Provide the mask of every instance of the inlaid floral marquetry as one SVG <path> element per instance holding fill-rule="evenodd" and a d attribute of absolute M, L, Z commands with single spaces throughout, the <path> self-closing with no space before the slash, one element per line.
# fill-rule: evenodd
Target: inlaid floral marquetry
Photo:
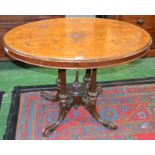
<path fill-rule="evenodd" d="M 17 59 L 22 60 L 29 63 L 38 64 L 33 60 L 41 60 L 38 65 L 43 65 L 49 67 L 54 67 L 58 66 L 63 68 L 62 64 L 53 65 L 53 61 L 59 62 L 63 61 L 67 64 L 63 67 L 72 68 L 87 68 L 83 63 L 92 61 L 92 63 L 95 61 L 101 62 L 100 65 L 96 63 L 96 68 L 101 67 L 118 64 L 119 63 L 130 61 L 145 54 L 151 43 L 151 38 L 149 34 L 143 29 L 131 24 L 124 22 L 114 20 L 106 19 L 84 18 L 62 18 L 56 19 L 44 20 L 30 23 L 14 28 L 4 35 L 4 45 L 5 49 L 9 55 Z M 110 62 L 114 60 L 120 60 L 116 63 Z M 127 60 L 122 59 L 133 56 Z M 93 65 L 89 65 L 89 67 L 93 68 Z M 82 62 L 82 64 L 79 64 L 79 61 Z"/>

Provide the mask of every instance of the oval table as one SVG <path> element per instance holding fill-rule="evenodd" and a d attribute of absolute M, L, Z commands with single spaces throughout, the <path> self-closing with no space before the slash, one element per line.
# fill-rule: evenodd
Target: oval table
<path fill-rule="evenodd" d="M 141 28 L 128 23 L 115 20 L 92 18 L 60 18 L 58 19 L 52 19 L 33 22 L 14 28 L 6 33 L 3 39 L 4 49 L 9 56 L 17 60 L 34 65 L 58 69 L 57 88 L 57 92 L 55 96 L 48 95 L 48 92 L 41 92 L 41 96 L 49 101 L 59 103 L 60 108 L 57 120 L 54 124 L 50 125 L 43 130 L 43 136 L 47 137 L 59 126 L 69 111 L 72 107 L 76 108 L 81 105 L 100 123 L 104 126 L 110 129 L 116 129 L 117 127 L 115 123 L 102 119 L 96 109 L 96 100 L 101 91 L 101 87 L 97 86 L 96 79 L 97 68 L 109 67 L 129 62 L 139 58 L 147 52 L 151 44 L 152 40 L 149 34 Z M 73 84 L 66 84 L 66 69 L 86 69 L 86 73 L 81 84 L 78 79 L 78 72 L 77 70 L 75 80 Z"/>

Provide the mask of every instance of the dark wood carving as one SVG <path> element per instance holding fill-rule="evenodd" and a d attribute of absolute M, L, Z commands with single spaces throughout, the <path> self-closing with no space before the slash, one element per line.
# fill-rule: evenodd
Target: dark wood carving
<path fill-rule="evenodd" d="M 95 69 L 89 70 L 91 69 L 86 70 L 86 74 L 84 78 L 85 79 L 84 83 L 80 83 L 78 79 L 78 70 L 76 73 L 76 77 L 74 83 L 69 85 L 66 85 L 66 70 L 64 69 L 59 69 L 58 72 L 59 72 L 58 75 L 59 82 L 58 87 L 58 91 L 55 98 L 58 98 L 57 102 L 54 104 L 59 104 L 60 108 L 58 117 L 55 123 L 51 125 L 50 125 L 43 130 L 43 135 L 44 137 L 48 137 L 57 127 L 59 127 L 69 111 L 72 107 L 77 108 L 80 106 L 82 106 L 87 110 L 88 110 L 95 120 L 97 121 L 102 125 L 110 129 L 115 130 L 117 127 L 115 123 L 110 121 L 104 120 L 102 119 L 96 109 L 96 99 L 98 95 L 99 95 L 101 91 L 100 87 L 97 87 L 96 84 L 96 77 L 97 69 Z M 53 97 L 51 100 L 51 96 L 46 92 L 42 92 L 41 95 L 43 98 L 48 100 L 52 102 L 53 104 Z"/>

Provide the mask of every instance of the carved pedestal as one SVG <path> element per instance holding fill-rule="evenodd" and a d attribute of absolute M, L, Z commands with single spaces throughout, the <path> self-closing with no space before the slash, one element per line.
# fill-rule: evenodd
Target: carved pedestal
<path fill-rule="evenodd" d="M 64 69 L 59 69 L 58 71 L 57 88 L 57 92 L 55 96 L 52 96 L 47 93 L 49 92 L 41 92 L 41 95 L 44 99 L 49 100 L 49 101 L 58 103 L 60 107 L 58 117 L 55 123 L 47 127 L 43 130 L 43 135 L 44 137 L 48 137 L 61 123 L 66 116 L 68 112 L 72 107 L 74 108 L 78 108 L 79 106 L 83 106 L 85 109 L 89 111 L 89 112 L 93 117 L 93 118 L 104 126 L 110 129 L 116 129 L 117 127 L 115 123 L 105 120 L 101 119 L 100 115 L 99 114 L 96 109 L 96 101 L 97 97 L 100 93 L 101 92 L 101 88 L 98 86 L 96 86 L 96 73 L 97 69 L 87 69 L 86 72 L 84 79 L 83 77 L 84 82 L 82 83 L 79 82 L 78 77 L 78 70 L 76 73 L 76 77 L 74 83 L 69 85 L 66 85 L 66 70 Z"/>

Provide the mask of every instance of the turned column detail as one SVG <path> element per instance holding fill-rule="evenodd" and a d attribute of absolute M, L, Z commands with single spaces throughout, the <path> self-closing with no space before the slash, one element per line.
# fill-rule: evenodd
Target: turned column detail
<path fill-rule="evenodd" d="M 42 92 L 41 94 L 43 98 L 51 101 L 52 102 L 57 101 L 56 103 L 60 105 L 59 114 L 57 120 L 54 124 L 47 126 L 43 131 L 43 136 L 48 137 L 62 122 L 66 116 L 68 112 L 72 107 L 77 108 L 80 106 L 82 106 L 87 110 L 88 110 L 95 120 L 97 121 L 102 125 L 110 129 L 116 129 L 117 125 L 116 127 L 115 123 L 107 121 L 101 118 L 96 108 L 96 101 L 97 97 L 100 93 L 96 84 L 96 79 L 97 69 L 87 69 L 85 75 L 83 79 L 84 81 L 83 83 L 79 82 L 78 78 L 79 74 L 78 71 L 76 72 L 75 77 L 75 81 L 71 84 L 67 85 L 66 82 L 66 70 L 64 69 L 60 69 L 58 70 L 57 87 L 57 94 L 55 95 L 55 99 L 52 95 L 52 97 L 46 92 Z"/>

